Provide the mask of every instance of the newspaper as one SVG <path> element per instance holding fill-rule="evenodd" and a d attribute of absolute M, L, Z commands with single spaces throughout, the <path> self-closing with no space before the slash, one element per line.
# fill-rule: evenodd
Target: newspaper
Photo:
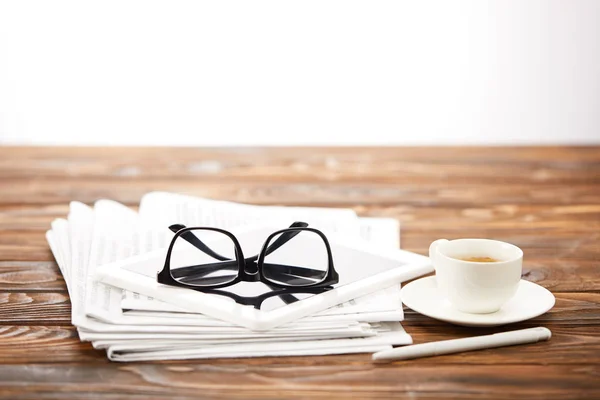
<path fill-rule="evenodd" d="M 268 356 L 302 354 L 332 354 L 382 350 L 396 344 L 409 344 L 411 339 L 398 323 L 403 317 L 398 284 L 371 295 L 361 296 L 342 305 L 289 322 L 263 332 L 256 332 L 220 319 L 201 314 L 181 304 L 163 301 L 98 281 L 97 272 L 107 265 L 163 250 L 170 240 L 168 225 L 175 222 L 191 225 L 216 226 L 231 229 L 262 223 L 279 223 L 283 220 L 306 220 L 333 236 L 376 242 L 382 247 L 397 248 L 399 232 L 397 221 L 386 219 L 358 218 L 352 210 L 251 206 L 164 193 L 150 193 L 142 199 L 139 213 L 121 204 L 108 200 L 100 200 L 91 207 L 78 202 L 71 202 L 68 218 L 55 220 L 47 234 L 48 242 L 66 282 L 72 304 L 72 324 L 77 327 L 81 339 L 93 342 L 94 347 L 106 349 L 109 359 L 120 361 L 222 357 Z"/>

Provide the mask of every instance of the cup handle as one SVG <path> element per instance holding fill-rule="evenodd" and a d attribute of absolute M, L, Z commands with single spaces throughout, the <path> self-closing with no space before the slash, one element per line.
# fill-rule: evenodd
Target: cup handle
<path fill-rule="evenodd" d="M 429 256 L 432 263 L 436 263 L 435 262 L 437 251 L 438 246 L 442 243 L 448 242 L 448 240 L 446 239 L 439 239 L 433 242 L 432 242 L 429 248 Z"/>

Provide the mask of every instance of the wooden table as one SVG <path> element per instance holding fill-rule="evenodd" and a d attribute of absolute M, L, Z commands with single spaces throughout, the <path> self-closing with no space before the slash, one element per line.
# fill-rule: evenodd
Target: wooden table
<path fill-rule="evenodd" d="M 400 397 L 423 398 L 600 398 L 600 147 L 472 148 L 287 148 L 173 149 L 155 148 L 0 148 L 0 395 L 4 398 L 140 398 L 381 398 Z M 368 354 L 356 355 L 120 364 L 108 362 L 104 354 L 79 341 L 70 321 L 70 305 L 65 285 L 43 236 L 53 218 L 66 216 L 68 201 L 79 200 L 90 204 L 99 198 L 110 198 L 135 207 L 143 194 L 154 189 L 257 204 L 303 205 L 353 207 L 360 215 L 394 217 L 402 223 L 401 244 L 404 249 L 427 255 L 428 244 L 436 238 L 485 237 L 512 242 L 525 250 L 524 278 L 549 288 L 557 298 L 556 306 L 547 314 L 527 322 L 491 329 L 460 328 L 407 311 L 404 325 L 416 343 L 543 325 L 553 330 L 550 342 L 373 366 Z"/>

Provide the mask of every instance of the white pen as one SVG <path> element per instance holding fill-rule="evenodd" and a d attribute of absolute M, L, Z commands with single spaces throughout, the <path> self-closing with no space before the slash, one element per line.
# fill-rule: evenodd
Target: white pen
<path fill-rule="evenodd" d="M 551 331 L 544 327 L 537 327 L 494 334 L 467 338 L 442 341 L 407 346 L 390 350 L 381 351 L 373 354 L 372 359 L 378 362 L 382 362 L 398 360 L 403 360 L 469 351 L 538 342 L 550 339 L 551 335 Z"/>

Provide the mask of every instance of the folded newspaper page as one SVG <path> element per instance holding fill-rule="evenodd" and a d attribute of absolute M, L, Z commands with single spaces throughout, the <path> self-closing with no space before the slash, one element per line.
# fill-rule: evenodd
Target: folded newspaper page
<path fill-rule="evenodd" d="M 225 357 L 243 357 L 350 353 L 381 350 L 390 346 L 410 343 L 411 339 L 397 322 L 403 318 L 398 285 L 383 287 L 370 294 L 361 294 L 333 307 L 316 311 L 263 331 L 251 330 L 215 315 L 207 315 L 188 305 L 166 297 L 160 299 L 134 290 L 127 290 L 97 279 L 98 271 L 106 266 L 161 251 L 169 243 L 171 234 L 166 227 L 175 221 L 192 226 L 217 226 L 232 230 L 261 224 L 304 219 L 313 225 L 313 220 L 326 234 L 350 240 L 372 241 L 390 250 L 397 250 L 399 231 L 397 221 L 380 218 L 360 218 L 351 210 L 252 206 L 157 192 L 144 196 L 138 212 L 111 200 L 100 200 L 92 207 L 76 202 L 71 203 L 68 218 L 55 220 L 47 234 L 48 242 L 66 282 L 72 305 L 72 323 L 77 327 L 81 340 L 92 341 L 93 347 L 106 349 L 110 360 L 123 361 Z"/>

